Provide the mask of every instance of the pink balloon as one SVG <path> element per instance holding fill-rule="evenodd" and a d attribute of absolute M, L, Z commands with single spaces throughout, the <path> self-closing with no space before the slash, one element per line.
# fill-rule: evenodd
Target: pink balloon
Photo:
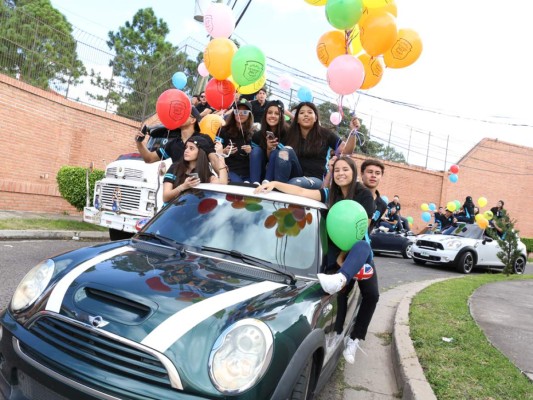
<path fill-rule="evenodd" d="M 204 62 L 202 62 L 198 65 L 197 70 L 200 76 L 205 77 L 209 75 L 209 73 L 206 67 Z"/>
<path fill-rule="evenodd" d="M 330 116 L 330 122 L 334 125 L 339 125 L 342 120 L 341 114 L 338 112 L 332 112 Z"/>
<path fill-rule="evenodd" d="M 291 77 L 287 75 L 284 75 L 279 78 L 278 83 L 281 89 L 285 90 L 289 90 L 290 89 L 292 85 L 292 81 Z"/>
<path fill-rule="evenodd" d="M 330 64 L 327 70 L 327 79 L 330 87 L 336 94 L 343 95 L 352 94 L 361 87 L 365 76 L 364 67 L 361 61 L 357 58 L 351 55 L 339 55 Z"/>
<path fill-rule="evenodd" d="M 228 5 L 220 3 L 212 3 L 204 14 L 204 27 L 209 35 L 214 38 L 228 38 L 233 32 L 235 28 L 235 19 L 232 10 Z"/>

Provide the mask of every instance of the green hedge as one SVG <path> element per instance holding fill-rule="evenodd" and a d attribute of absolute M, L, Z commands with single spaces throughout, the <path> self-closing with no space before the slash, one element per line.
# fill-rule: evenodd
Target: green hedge
<path fill-rule="evenodd" d="M 521 238 L 520 240 L 526 245 L 528 255 L 530 253 L 533 253 L 533 238 Z"/>
<path fill-rule="evenodd" d="M 83 210 L 83 209 L 86 204 L 86 168 L 79 167 L 63 166 L 57 173 L 56 179 L 61 196 L 79 211 Z M 101 170 L 93 170 L 93 172 L 89 174 L 90 198 L 91 205 L 93 200 L 94 186 L 96 181 L 100 180 L 104 177 L 105 171 Z"/>

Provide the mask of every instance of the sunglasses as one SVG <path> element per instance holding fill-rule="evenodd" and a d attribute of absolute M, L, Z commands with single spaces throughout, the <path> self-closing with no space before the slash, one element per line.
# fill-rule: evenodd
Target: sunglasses
<path fill-rule="evenodd" d="M 250 111 L 248 110 L 240 110 L 236 109 L 234 110 L 233 111 L 234 115 L 244 116 L 248 116 L 250 113 Z"/>

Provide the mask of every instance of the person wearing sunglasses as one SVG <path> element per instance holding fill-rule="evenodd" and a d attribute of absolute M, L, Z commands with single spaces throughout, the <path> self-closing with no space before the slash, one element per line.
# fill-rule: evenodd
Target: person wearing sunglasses
<path fill-rule="evenodd" d="M 195 106 L 199 112 L 201 117 L 203 117 L 216 111 L 214 108 L 209 105 L 207 101 L 205 92 L 201 92 L 198 96 L 199 100 L 198 104 L 195 105 Z"/>
<path fill-rule="evenodd" d="M 283 147 L 282 142 L 285 138 L 289 127 L 284 118 L 284 104 L 279 100 L 272 100 L 267 103 L 262 117 L 260 130 L 254 133 L 252 137 L 252 150 L 250 154 L 250 181 L 255 184 L 260 182 L 264 179 L 269 180 L 273 180 L 273 163 L 268 162 L 269 168 L 267 173 L 266 169 L 267 161 L 270 160 L 271 155 L 277 154 L 276 149 Z"/>
<path fill-rule="evenodd" d="M 218 139 L 222 143 L 223 147 L 224 157 L 226 157 L 226 163 L 229 169 L 229 180 L 232 182 L 244 182 L 250 180 L 250 164 L 249 155 L 252 151 L 251 142 L 251 138 L 253 131 L 253 118 L 251 105 L 247 100 L 242 99 L 237 103 L 236 107 L 226 120 L 226 125 L 222 128 Z"/>

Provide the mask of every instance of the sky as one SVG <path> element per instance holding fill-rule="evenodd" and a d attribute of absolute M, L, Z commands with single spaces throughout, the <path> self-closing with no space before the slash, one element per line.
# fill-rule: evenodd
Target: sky
<path fill-rule="evenodd" d="M 533 57 L 530 47 L 533 30 L 525 0 L 509 0 L 505 2 L 492 0 L 396 0 L 398 10 L 397 27 L 414 29 L 420 35 L 423 45 L 422 55 L 413 65 L 400 69 L 386 69 L 380 83 L 373 88 L 345 97 L 344 104 L 353 109 L 370 129 L 372 138 L 383 143 L 389 143 L 408 156 L 408 162 L 440 171 L 459 161 L 484 136 L 533 148 L 533 116 L 530 97 L 533 92 L 533 80 L 531 68 Z M 319 36 L 334 29 L 327 21 L 324 7 L 311 6 L 303 0 L 253 0 L 233 34 L 241 44 L 252 44 L 258 47 L 269 57 L 316 77 L 326 79 L 326 68 L 318 60 L 315 49 Z M 169 41 L 176 45 L 191 36 L 205 46 L 209 41 L 204 26 L 193 19 L 195 0 L 137 0 L 93 1 L 51 0 L 52 5 L 67 17 L 73 26 L 105 40 L 109 31 L 115 31 L 133 16 L 141 8 L 152 7 L 156 15 L 167 23 L 170 29 Z M 234 11 L 237 17 L 248 0 L 238 0 Z"/>

